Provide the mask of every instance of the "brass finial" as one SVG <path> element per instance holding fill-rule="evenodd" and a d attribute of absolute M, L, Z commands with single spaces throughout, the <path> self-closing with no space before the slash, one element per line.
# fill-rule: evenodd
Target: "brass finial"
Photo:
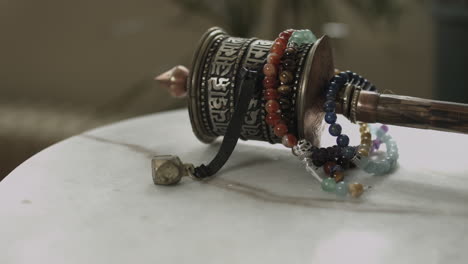
<path fill-rule="evenodd" d="M 186 84 L 189 72 L 187 68 L 181 65 L 178 65 L 154 78 L 155 80 L 159 82 L 169 91 L 172 96 L 177 97 L 182 97 L 186 96 L 187 92 L 187 88 Z"/>

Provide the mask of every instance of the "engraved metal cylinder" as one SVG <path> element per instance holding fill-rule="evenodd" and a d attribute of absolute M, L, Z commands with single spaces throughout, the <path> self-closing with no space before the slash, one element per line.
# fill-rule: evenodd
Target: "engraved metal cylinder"
<path fill-rule="evenodd" d="M 224 135 L 234 110 L 239 88 L 239 72 L 242 67 L 257 70 L 262 74 L 262 69 L 273 42 L 268 40 L 261 40 L 253 38 L 241 38 L 229 36 L 226 32 L 219 28 L 212 28 L 204 34 L 194 55 L 191 72 L 188 81 L 189 114 L 194 133 L 202 142 L 209 143 L 218 137 Z M 292 126 L 299 138 L 305 138 L 315 145 L 319 145 L 323 113 L 320 108 L 323 101 L 319 95 L 323 86 L 333 74 L 333 61 L 328 38 L 323 37 L 314 44 L 302 45 L 298 50 L 296 60 L 296 69 L 291 99 Z M 272 143 L 278 143 L 282 140 L 276 136 L 265 121 L 265 104 L 262 85 L 260 81 L 257 85 L 257 91 L 251 101 L 241 129 L 241 139 L 266 141 Z"/>

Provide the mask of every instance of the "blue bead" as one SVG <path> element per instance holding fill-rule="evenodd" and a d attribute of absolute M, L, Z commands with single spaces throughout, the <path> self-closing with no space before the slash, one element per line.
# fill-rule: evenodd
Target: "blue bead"
<path fill-rule="evenodd" d="M 342 134 L 337 137 L 337 145 L 341 147 L 345 147 L 348 146 L 349 142 L 349 137 L 346 135 Z"/>
<path fill-rule="evenodd" d="M 336 105 L 335 101 L 331 100 L 329 100 L 324 103 L 324 108 L 325 112 L 334 112 L 335 110 Z"/>
<path fill-rule="evenodd" d="M 339 89 L 339 85 L 335 82 L 331 82 L 330 86 L 329 84 L 329 89 L 336 91 L 340 90 Z"/>
<path fill-rule="evenodd" d="M 340 72 L 342 73 L 339 73 L 339 77 L 340 76 L 346 80 L 347 81 L 349 81 L 348 76 L 349 75 L 344 72 Z"/>
<path fill-rule="evenodd" d="M 353 158 L 355 154 L 355 148 L 353 147 L 348 146 L 343 149 L 343 156 L 344 158 L 349 159 Z"/>
<path fill-rule="evenodd" d="M 335 76 L 334 80 L 335 82 L 338 86 L 340 88 L 346 83 L 346 79 L 342 78 L 343 77 L 336 75 L 338 76 Z"/>
<path fill-rule="evenodd" d="M 332 101 L 336 100 L 336 94 L 332 93 L 328 93 L 326 94 L 326 98 L 327 102 L 329 100 L 334 100 Z"/>
<path fill-rule="evenodd" d="M 331 89 L 326 90 L 326 94 L 328 95 L 332 95 L 336 97 L 337 93 L 337 91 L 333 89 L 329 88 Z"/>
<path fill-rule="evenodd" d="M 327 112 L 325 115 L 325 119 L 326 123 L 330 124 L 334 124 L 335 123 L 337 119 L 337 115 L 333 112 Z"/>
<path fill-rule="evenodd" d="M 329 128 L 329 133 L 333 136 L 339 136 L 341 133 L 342 129 L 340 125 L 336 123 L 332 124 L 331 124 Z"/>
<path fill-rule="evenodd" d="M 330 171 L 331 175 L 332 174 L 337 171 L 342 171 L 340 172 L 344 171 L 343 167 L 339 165 L 336 165 L 332 167 Z"/>
<path fill-rule="evenodd" d="M 362 86 L 366 91 L 369 87 L 366 86 L 369 86 L 370 82 L 368 80 L 364 80 L 364 82 Z"/>

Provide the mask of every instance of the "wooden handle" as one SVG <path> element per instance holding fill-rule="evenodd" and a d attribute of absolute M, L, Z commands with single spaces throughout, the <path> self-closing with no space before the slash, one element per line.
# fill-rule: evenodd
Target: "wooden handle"
<path fill-rule="evenodd" d="M 380 123 L 425 129 L 430 129 L 453 132 L 464 133 L 468 133 L 468 105 L 464 104 L 424 99 L 414 97 L 374 93 L 374 92 L 361 91 L 356 106 L 356 120 L 369 123 Z"/>

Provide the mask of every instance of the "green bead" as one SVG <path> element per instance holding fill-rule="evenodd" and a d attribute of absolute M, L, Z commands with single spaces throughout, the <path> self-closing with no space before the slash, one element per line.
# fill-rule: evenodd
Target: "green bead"
<path fill-rule="evenodd" d="M 336 183 L 334 179 L 332 178 L 327 178 L 323 180 L 321 184 L 322 189 L 327 192 L 333 192 L 335 191 Z"/>
<path fill-rule="evenodd" d="M 297 44 L 297 45 L 301 45 L 306 43 L 306 39 L 302 30 L 298 30 L 294 32 L 291 37 L 290 40 L 291 41 Z"/>
<path fill-rule="evenodd" d="M 317 39 L 317 38 L 313 33 L 312 31 L 308 30 L 304 30 L 303 33 L 303 37 L 307 43 L 314 43 Z"/>
<path fill-rule="evenodd" d="M 307 44 L 315 42 L 317 39 L 315 35 L 309 30 L 296 30 L 291 36 L 289 40 L 289 41 L 298 45 Z"/>
<path fill-rule="evenodd" d="M 303 41 L 303 40 L 300 36 L 292 36 L 289 40 L 289 42 L 296 43 L 294 44 L 301 45 Z"/>
<path fill-rule="evenodd" d="M 343 181 L 336 184 L 336 189 L 335 191 L 338 196 L 345 197 L 348 193 L 348 184 Z"/>
<path fill-rule="evenodd" d="M 297 38 L 302 39 L 303 35 L 302 31 L 300 30 L 296 30 L 296 32 L 295 30 L 291 36 L 291 38 Z"/>

